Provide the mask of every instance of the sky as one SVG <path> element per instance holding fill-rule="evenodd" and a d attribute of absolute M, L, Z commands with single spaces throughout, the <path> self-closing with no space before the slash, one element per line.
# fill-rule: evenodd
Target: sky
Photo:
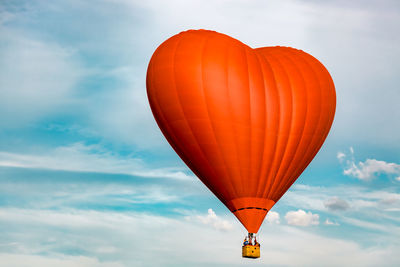
<path fill-rule="evenodd" d="M 400 2 L 396 0 L 315 1 L 295 0 L 222 0 L 164 1 L 160 0 L 34 1 L 1 0 L 0 9 L 0 266 L 113 266 L 400 266 L 400 108 L 400 34 Z M 246 232 L 237 220 L 182 162 L 165 140 L 152 117 L 146 94 L 145 79 L 147 65 L 154 50 L 167 38 L 187 29 L 209 29 L 230 35 L 253 47 L 274 46 L 290 46 L 304 50 L 319 59 L 329 71 L 335 83 L 337 95 L 337 111 L 331 131 L 323 147 L 303 174 L 268 214 L 260 230 L 261 258 L 256 260 L 241 259 L 241 244 Z"/>

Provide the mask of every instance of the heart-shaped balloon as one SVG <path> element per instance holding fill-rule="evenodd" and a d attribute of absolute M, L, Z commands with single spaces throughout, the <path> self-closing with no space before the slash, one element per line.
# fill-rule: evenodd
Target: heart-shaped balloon
<path fill-rule="evenodd" d="M 173 36 L 160 45 L 154 53 L 149 64 L 147 75 L 147 90 L 151 108 L 159 126 L 168 141 L 180 157 L 197 176 L 235 215 L 250 233 L 257 233 L 266 214 L 295 181 L 312 160 L 322 145 L 329 131 L 334 117 L 336 102 L 334 84 L 327 70 L 318 60 L 303 51 L 287 47 L 268 47 L 253 49 L 239 41 L 226 35 L 206 30 L 190 30 Z"/>

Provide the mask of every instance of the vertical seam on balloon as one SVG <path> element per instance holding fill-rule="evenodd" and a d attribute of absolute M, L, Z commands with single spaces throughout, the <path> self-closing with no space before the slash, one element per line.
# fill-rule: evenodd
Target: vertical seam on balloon
<path fill-rule="evenodd" d="M 324 66 L 316 59 L 311 56 L 310 56 L 308 60 L 313 60 L 312 64 L 311 64 L 314 71 L 314 68 L 318 70 L 318 69 L 317 65 L 321 66 L 322 71 L 318 71 L 318 73 L 316 74 L 319 86 L 319 87 L 322 88 L 321 83 L 321 76 L 325 76 L 328 75 L 329 79 L 332 83 L 331 85 L 330 83 L 328 95 L 332 95 L 332 93 L 335 93 L 334 88 L 333 82 L 328 72 Z M 313 153 L 317 154 L 319 150 L 322 146 L 328 134 L 333 122 L 334 117 L 335 109 L 330 109 L 329 107 L 329 115 L 326 116 L 329 118 L 329 121 L 326 121 L 324 125 L 322 125 L 322 129 L 321 132 L 323 137 L 318 145 L 315 149 Z M 321 102 L 321 110 L 323 110 L 323 106 Z M 322 97 L 322 92 L 323 90 L 321 89 L 321 99 Z M 335 107 L 336 105 L 336 97 L 335 99 Z M 330 87 L 333 85 L 333 88 Z"/>
<path fill-rule="evenodd" d="M 226 70 L 226 81 L 225 79 L 226 85 L 226 90 L 229 108 L 230 122 L 231 130 L 234 134 L 234 145 L 235 149 L 236 161 L 238 168 L 240 168 L 240 165 L 238 154 L 237 133 L 235 126 L 233 123 L 234 121 L 232 117 L 233 115 L 232 109 L 233 111 L 232 104 L 230 91 L 229 82 L 229 55 L 230 47 L 229 45 L 225 51 L 226 55 L 227 63 L 225 66 Z M 243 185 L 240 180 L 240 187 L 241 189 Z M 237 191 L 235 189 L 236 197 L 238 197 Z M 233 187 L 233 181 L 230 181 Z M 239 175 L 240 173 L 240 169 L 239 170 Z M 230 177 L 231 179 L 234 177 Z"/>
<path fill-rule="evenodd" d="M 304 133 L 305 125 L 307 121 L 308 112 L 309 108 L 308 101 L 307 101 L 304 121 L 301 124 L 301 133 L 295 148 L 293 156 L 289 162 L 288 163 L 287 168 L 282 174 L 282 179 L 279 180 L 276 189 L 278 190 L 275 192 L 279 192 L 282 190 L 279 190 L 281 185 L 286 185 L 285 181 L 288 176 L 291 165 L 294 159 L 295 159 L 298 152 L 298 149 L 302 141 Z M 297 70 L 303 82 L 304 87 L 306 90 L 304 90 L 304 91 L 306 95 L 305 97 L 307 100 L 308 94 L 304 78 L 301 72 L 294 61 L 289 58 L 284 51 L 280 51 L 281 52 L 280 54 L 293 64 L 293 65 Z M 290 177 L 289 178 L 294 179 L 293 183 L 295 181 L 297 177 Z M 288 141 L 288 143 L 290 139 L 293 139 L 291 137 Z M 293 122 L 293 117 L 292 120 Z"/>
<path fill-rule="evenodd" d="M 252 185 L 251 178 L 251 174 L 252 152 L 252 141 L 251 143 L 252 137 L 252 114 L 251 97 L 250 76 L 249 66 L 247 53 L 246 48 L 247 47 L 243 47 L 245 58 L 247 73 L 247 86 L 249 113 L 249 123 L 248 128 L 249 126 L 248 135 L 248 149 L 247 151 L 249 152 L 248 157 L 251 160 L 248 160 L 247 169 L 247 176 L 245 172 L 245 178 L 244 176 L 245 181 L 243 181 L 243 176 L 241 176 L 243 183 L 247 185 L 247 186 Z M 243 195 L 244 191 L 243 193 L 242 191 L 242 197 Z"/>
<path fill-rule="evenodd" d="M 312 145 L 314 138 L 315 140 L 316 133 L 316 129 L 317 129 L 321 119 L 321 112 L 319 112 L 318 117 L 317 124 L 314 128 L 314 132 L 309 145 L 308 145 L 303 158 L 307 158 L 309 157 L 305 157 L 309 152 L 311 148 L 311 143 Z M 311 163 L 312 159 L 309 162 L 304 165 L 305 161 L 297 167 L 293 172 L 295 176 L 298 176 L 295 178 L 298 178 L 307 166 Z M 321 89 L 320 82 L 312 67 L 310 65 L 300 53 L 296 51 L 297 54 L 303 59 L 305 64 L 308 65 L 313 75 L 318 81 L 318 88 L 321 93 Z M 284 192 L 284 188 L 289 188 L 296 180 L 296 179 L 293 181 L 289 181 L 284 185 L 283 190 Z M 321 111 L 321 108 L 318 109 Z M 283 191 L 282 196 L 284 193 Z"/>
<path fill-rule="evenodd" d="M 267 178 L 264 183 L 265 187 L 261 192 L 261 197 L 266 198 L 267 198 L 268 195 L 273 182 L 274 182 L 275 176 L 275 175 L 276 174 L 272 173 L 272 168 L 276 160 L 277 145 L 279 138 L 279 130 L 281 126 L 281 117 L 280 119 L 281 107 L 280 98 L 281 98 L 279 90 L 276 84 L 277 84 L 276 79 L 276 74 L 274 68 L 271 63 L 269 58 L 263 54 L 263 59 L 264 57 L 265 61 L 270 68 L 274 81 L 274 89 L 276 90 L 277 98 L 277 128 L 276 126 L 277 132 L 275 136 L 274 134 L 274 139 L 272 143 L 274 144 L 273 153 L 271 153 L 272 157 L 270 166 L 267 174 Z M 271 54 L 267 53 L 270 54 L 267 56 L 272 57 Z"/>
<path fill-rule="evenodd" d="M 331 125 L 329 122 L 324 123 L 321 119 L 322 119 L 322 101 L 320 101 L 320 109 L 317 126 L 316 129 L 321 126 L 322 129 L 320 131 L 321 134 L 317 134 L 317 132 L 314 133 L 312 139 L 311 143 L 313 143 L 318 136 L 322 135 L 323 137 L 320 141 L 316 143 L 316 145 L 313 150 L 311 145 L 310 147 L 309 145 L 309 149 L 305 152 L 308 153 L 314 157 L 318 152 L 322 146 L 324 142 L 329 131 L 329 129 Z M 305 60 L 308 65 L 309 65 L 312 72 L 316 78 L 318 82 L 318 86 L 320 90 L 320 95 L 321 99 L 323 99 L 322 94 L 323 89 L 321 85 L 321 80 L 318 74 L 315 72 L 314 67 L 314 63 L 309 62 L 310 58 L 303 55 L 301 55 Z M 303 172 L 306 167 L 311 163 L 311 159 L 305 166 L 298 170 L 299 175 Z"/>
<path fill-rule="evenodd" d="M 151 90 L 154 92 L 154 96 L 152 99 L 157 110 L 157 114 L 161 117 L 161 120 L 166 121 L 165 117 L 162 111 L 158 102 L 158 93 L 157 95 L 158 90 Z M 174 131 L 169 130 L 165 132 L 162 128 L 163 127 L 159 127 L 164 136 L 167 136 L 166 132 L 173 140 L 178 140 L 173 132 Z M 155 84 L 154 79 L 154 63 L 150 62 L 149 66 L 151 69 L 151 75 L 150 80 L 152 81 L 151 84 Z M 172 143 L 168 141 L 173 149 L 177 152 L 177 146 L 176 146 L 173 141 Z M 153 109 L 151 107 L 152 112 L 157 124 L 159 125 L 158 119 L 157 118 L 154 113 Z M 164 123 L 162 124 L 169 129 L 171 129 L 169 125 L 170 124 Z M 150 104 L 150 99 L 148 96 L 149 102 Z"/>
<path fill-rule="evenodd" d="M 237 195 L 237 193 L 233 184 L 231 180 L 232 180 L 229 174 L 230 170 L 228 169 L 227 164 L 224 157 L 219 144 L 217 138 L 215 134 L 215 129 L 213 125 L 213 123 L 209 114 L 209 109 L 206 97 L 206 91 L 204 87 L 204 69 L 203 71 L 204 63 L 204 53 L 208 39 L 206 39 L 206 40 L 203 44 L 201 58 L 200 62 L 201 78 L 202 85 L 201 87 L 203 92 L 204 102 L 206 107 L 208 119 L 209 119 L 209 123 L 213 131 L 214 140 L 219 152 L 220 156 L 221 159 L 224 165 L 225 170 L 228 175 L 226 178 L 232 190 L 233 191 L 229 191 L 233 194 L 227 194 L 230 195 Z"/>
<path fill-rule="evenodd" d="M 315 70 L 313 65 L 314 64 L 309 62 L 309 58 L 308 58 L 301 54 L 298 54 L 305 60 L 306 64 L 310 66 L 310 69 L 314 76 L 318 82 L 318 86 L 321 100 L 324 100 L 322 96 L 322 93 L 323 89 L 321 85 L 321 80 L 318 74 Z M 320 111 L 318 117 L 318 121 L 316 129 L 318 129 L 318 128 L 323 121 L 321 121 L 322 117 L 322 107 L 323 109 L 322 101 L 319 101 L 319 109 Z M 320 146 L 318 146 L 313 150 L 311 146 L 307 149 L 306 153 L 307 152 L 312 151 L 314 155 L 317 153 L 320 148 Z M 317 136 L 317 132 L 316 131 L 313 135 L 311 143 L 312 143 Z M 321 144 L 321 146 L 323 142 L 322 140 Z M 325 131 L 321 131 L 322 133 Z"/>
<path fill-rule="evenodd" d="M 278 106 L 277 129 L 277 133 L 275 139 L 273 143 L 275 144 L 273 154 L 272 160 L 268 174 L 264 190 L 262 190 L 262 197 L 264 198 L 268 198 L 272 185 L 276 177 L 276 170 L 274 174 L 273 171 L 273 167 L 275 162 L 277 161 L 276 156 L 279 138 L 279 133 L 281 125 L 281 105 L 280 101 L 281 97 L 278 87 L 276 85 L 277 99 Z M 269 59 L 265 55 L 264 57 L 266 61 L 271 68 L 272 73 L 276 84 L 276 72 L 272 66 L 269 60 L 271 60 L 269 58 L 275 58 L 270 54 L 268 53 Z"/>
<path fill-rule="evenodd" d="M 192 129 L 191 129 L 190 125 L 185 116 L 185 113 L 178 93 L 176 79 L 175 63 L 176 53 L 178 46 L 182 39 L 178 39 L 175 45 L 172 57 L 174 59 L 172 65 L 172 71 L 175 88 L 176 97 L 178 101 L 180 109 L 183 119 L 185 122 L 187 127 L 190 131 L 193 138 L 196 142 L 199 149 L 205 158 L 207 159 L 207 158 L 199 145 L 197 140 L 194 134 Z M 182 153 L 178 154 L 180 157 Z M 186 155 L 184 155 L 185 157 L 186 159 Z M 187 161 L 184 162 L 187 164 L 189 164 L 185 162 Z"/>
<path fill-rule="evenodd" d="M 257 174 L 257 181 L 256 192 L 255 196 L 258 197 L 258 195 L 260 184 L 263 179 L 266 179 L 266 177 L 261 177 L 261 172 L 263 168 L 265 151 L 265 145 L 266 131 L 267 117 L 266 112 L 267 114 L 266 105 L 267 105 L 266 100 L 266 94 L 265 89 L 266 91 L 266 86 L 264 76 L 264 71 L 260 61 L 258 52 L 255 51 L 255 53 L 257 60 L 258 65 L 260 69 L 262 75 L 263 85 L 263 89 L 262 91 L 264 95 L 263 94 L 264 108 L 264 114 L 263 129 L 262 148 L 263 146 L 261 160 Z"/>
<path fill-rule="evenodd" d="M 199 150 L 203 155 L 203 156 L 207 161 L 210 167 L 211 166 L 212 166 L 209 161 L 200 145 L 191 127 L 185 116 L 183 116 L 183 118 L 186 123 L 186 124 L 192 135 L 194 140 L 196 141 L 198 148 L 199 146 Z M 185 114 L 179 95 L 177 90 L 177 86 L 176 82 L 175 83 L 175 89 L 177 96 L 178 101 L 180 109 L 183 115 L 185 115 Z M 177 42 L 175 49 L 173 53 L 173 58 L 177 57 L 176 56 L 176 54 L 177 48 L 181 40 L 180 38 Z M 172 63 L 174 82 L 175 80 L 176 81 L 175 75 L 176 76 L 175 64 L 175 60 L 173 64 Z M 214 172 L 215 174 L 215 170 L 213 168 L 209 168 Z M 226 190 L 223 186 L 222 188 L 226 193 Z M 211 185 L 205 185 L 208 187 Z M 214 190 L 210 190 L 213 192 L 214 192 Z"/>
<path fill-rule="evenodd" d="M 271 55 L 272 56 L 276 59 L 278 63 L 281 67 L 283 71 L 284 75 L 284 76 L 288 82 L 289 86 L 288 91 L 290 94 L 290 101 L 291 115 L 289 121 L 290 126 L 288 132 L 288 136 L 285 141 L 285 138 L 279 138 L 279 140 L 283 140 L 283 142 L 285 142 L 282 156 L 280 157 L 280 161 L 278 162 L 279 166 L 276 172 L 275 177 L 267 195 L 268 199 L 271 199 L 271 197 L 275 188 L 275 184 L 280 181 L 278 176 L 280 172 L 282 166 L 282 162 L 285 157 L 287 151 L 287 147 L 289 142 L 290 137 L 290 133 L 293 126 L 293 111 L 294 113 L 293 105 L 293 101 L 292 84 L 290 80 L 289 76 L 285 68 L 278 57 Z M 280 112 L 280 113 L 282 117 L 282 112 Z"/>
<path fill-rule="evenodd" d="M 322 104 L 320 100 L 319 103 L 319 110 L 317 124 L 314 130 L 314 131 L 310 144 L 304 154 L 305 156 L 309 154 L 315 156 L 318 151 L 324 142 L 322 141 L 320 145 L 316 146 L 313 150 L 311 145 L 315 140 L 316 137 L 317 139 L 318 134 L 316 131 L 320 125 L 321 124 L 322 112 Z M 320 94 L 322 100 L 322 96 L 321 92 L 322 92 L 321 82 L 313 67 L 312 66 L 304 56 L 300 53 L 297 54 L 302 57 L 304 61 L 309 67 L 311 71 L 311 72 L 318 82 L 318 86 Z M 300 176 L 307 166 L 311 163 L 312 159 L 308 162 L 308 163 L 304 162 L 301 164 L 299 164 L 298 168 L 293 172 L 295 176 Z M 294 180 L 295 181 L 290 181 L 286 183 L 284 188 L 288 188 L 296 181 Z M 305 157 L 303 158 L 307 158 L 309 157 Z"/>
<path fill-rule="evenodd" d="M 226 91 L 228 95 L 226 98 L 230 100 L 229 88 L 228 84 L 229 74 L 229 63 L 228 65 L 229 57 L 229 53 L 230 46 L 229 46 L 224 50 L 225 54 L 226 61 L 225 68 L 226 72 L 225 83 Z M 228 168 L 224 157 L 223 159 L 224 163 L 227 171 L 229 175 L 228 179 L 227 179 L 232 188 L 232 197 L 237 197 L 238 193 L 233 181 L 233 176 L 230 169 Z M 238 151 L 237 146 L 235 146 L 236 158 L 237 164 L 238 162 Z M 230 110 L 229 114 L 232 114 L 231 109 L 232 111 L 231 101 L 228 101 Z M 233 132 L 235 132 L 234 136 L 235 143 L 236 145 L 236 131 Z M 231 128 L 235 128 L 231 126 L 233 125 L 231 124 L 230 124 Z M 234 120 L 230 120 L 231 122 Z"/>
<path fill-rule="evenodd" d="M 230 120 L 232 123 L 230 124 L 234 133 L 234 143 L 236 154 L 236 159 L 239 172 L 238 177 L 240 174 L 240 179 L 237 180 L 240 184 L 239 188 L 243 188 L 243 182 L 242 184 L 240 165 L 239 157 L 238 140 L 237 142 L 238 136 L 235 124 L 232 122 L 235 122 L 233 115 L 234 114 L 233 109 L 232 102 L 232 98 L 230 93 L 229 80 L 229 61 L 226 65 L 228 71 L 227 72 L 226 84 L 227 90 L 227 96 L 229 105 L 230 113 L 229 111 Z M 238 197 L 242 195 L 238 195 L 236 190 L 236 197 Z M 229 53 L 230 49 L 229 45 L 227 50 Z M 229 55 L 228 53 L 227 59 L 229 60 Z"/>

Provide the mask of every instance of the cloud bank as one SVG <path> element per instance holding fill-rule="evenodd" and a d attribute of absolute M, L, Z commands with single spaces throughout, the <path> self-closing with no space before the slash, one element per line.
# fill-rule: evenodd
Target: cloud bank
<path fill-rule="evenodd" d="M 83 172 L 92 172 L 116 174 L 123 174 L 140 176 L 145 177 L 162 177 L 185 180 L 189 179 L 194 179 L 194 176 L 190 175 L 184 173 L 183 169 L 173 168 L 153 168 L 147 167 L 143 160 L 132 155 L 128 156 L 121 156 L 114 152 L 108 150 L 97 144 L 87 145 L 79 142 L 70 145 L 57 147 L 41 154 L 34 155 L 14 153 L 0 151 L 0 166 L 10 167 L 31 168 Z"/>

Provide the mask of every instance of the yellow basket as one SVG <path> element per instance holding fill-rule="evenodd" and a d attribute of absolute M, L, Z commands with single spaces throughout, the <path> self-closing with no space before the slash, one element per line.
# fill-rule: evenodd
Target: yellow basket
<path fill-rule="evenodd" d="M 249 258 L 259 258 L 260 256 L 260 246 L 248 245 L 244 245 L 246 246 L 242 246 L 242 257 Z"/>

